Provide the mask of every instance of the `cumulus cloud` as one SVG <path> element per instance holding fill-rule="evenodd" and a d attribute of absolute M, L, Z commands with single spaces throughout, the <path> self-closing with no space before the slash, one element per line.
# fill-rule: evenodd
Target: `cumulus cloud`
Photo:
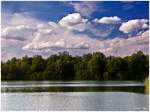
<path fill-rule="evenodd" d="M 69 31 L 60 33 L 59 31 L 59 34 L 53 34 L 45 36 L 45 38 L 42 38 L 42 36 L 38 37 L 38 36 L 34 38 L 32 42 L 30 43 L 29 43 L 23 47 L 23 50 L 34 50 L 49 49 L 53 49 L 51 50 L 56 49 L 54 50 L 58 49 L 56 50 L 65 49 L 87 49 L 89 48 L 89 44 L 86 42 L 89 42 L 85 39 L 88 38 L 84 35 L 76 35 L 71 32 L 67 32 Z M 60 36 L 61 34 L 61 38 Z"/>
<path fill-rule="evenodd" d="M 19 57 L 23 57 L 21 56 L 27 55 L 31 56 L 35 54 L 39 54 L 43 56 L 48 56 L 55 53 L 63 51 L 67 51 L 71 53 L 73 54 L 71 55 L 80 55 L 91 52 L 100 51 L 108 55 L 122 56 L 131 54 L 137 50 L 141 50 L 147 53 L 148 53 L 148 31 L 139 33 L 138 36 L 135 36 L 131 38 L 125 39 L 120 38 L 120 37 L 112 39 L 104 39 L 94 38 L 86 33 L 81 33 L 87 29 L 94 33 L 101 38 L 105 37 L 110 35 L 113 29 L 114 28 L 102 29 L 100 28 L 104 26 L 102 26 L 98 28 L 95 27 L 92 22 L 89 22 L 85 19 L 78 13 L 74 13 L 66 16 L 61 19 L 58 23 L 50 21 L 49 22 L 37 20 L 35 18 L 28 16 L 30 15 L 18 14 L 10 15 L 8 19 L 3 20 L 2 27 L 2 59 L 10 58 L 14 56 Z M 100 25 L 101 24 L 93 23 L 98 25 L 99 27 Z M 144 24 L 142 27 L 146 27 Z M 78 32 L 73 32 L 75 31 L 80 31 Z M 83 26 L 85 27 L 80 27 Z M 24 41 L 21 40 L 23 39 Z"/>
<path fill-rule="evenodd" d="M 134 20 L 130 20 L 127 22 L 122 23 L 122 24 L 119 29 L 121 31 L 125 33 L 129 33 L 140 30 L 145 29 L 149 28 L 148 27 L 148 23 L 147 25 L 148 20 L 146 19 L 136 19 Z"/>
<path fill-rule="evenodd" d="M 34 34 L 37 30 L 36 26 L 39 24 L 43 24 L 43 22 L 29 16 L 28 13 L 16 13 L 12 14 L 6 13 L 2 13 L 2 38 L 11 39 L 17 40 L 24 41 L 28 39 L 32 39 L 32 38 Z"/>
<path fill-rule="evenodd" d="M 84 17 L 89 17 L 92 13 L 96 11 L 97 7 L 96 8 L 96 4 L 97 3 L 93 2 L 88 1 L 90 2 L 84 1 L 82 2 L 71 2 L 70 4 L 74 7 L 75 11 L 81 13 L 81 15 L 86 16 Z"/>
<path fill-rule="evenodd" d="M 63 27 L 65 27 L 69 29 L 75 29 L 81 31 L 83 31 L 85 28 L 85 24 L 86 26 L 87 19 L 83 19 L 79 13 L 71 13 L 73 14 L 69 14 L 61 19 L 59 22 L 59 24 Z"/>
<path fill-rule="evenodd" d="M 4 14 L 2 17 L 2 38 L 18 40 L 22 41 L 31 40 L 37 35 L 41 35 L 44 36 L 44 34 L 50 34 L 53 30 L 58 28 L 58 27 L 57 23 L 51 21 L 47 22 L 44 22 L 36 19 L 28 15 L 28 13 L 16 13 L 12 14 Z"/>
<path fill-rule="evenodd" d="M 122 19 L 116 16 L 113 17 L 103 17 L 99 19 L 94 19 L 95 22 L 99 23 L 108 24 L 112 24 L 119 23 L 121 20 Z"/>
<path fill-rule="evenodd" d="M 109 25 L 111 26 L 107 25 L 109 26 L 103 25 L 102 26 L 98 24 L 96 25 L 91 24 L 89 23 L 87 27 L 88 27 L 88 29 L 94 36 L 99 37 L 100 41 L 101 40 L 108 38 L 109 38 L 109 37 L 116 26 L 113 26 Z"/>
<path fill-rule="evenodd" d="M 16 13 L 12 14 L 8 13 L 2 13 L 2 28 L 6 27 L 7 26 L 11 26 L 26 25 L 31 26 L 31 27 L 41 23 L 45 23 L 41 21 L 30 16 L 30 13 L 25 12 L 23 13 Z"/>
<path fill-rule="evenodd" d="M 148 30 L 144 32 L 137 36 L 132 36 L 134 37 L 126 39 L 120 38 L 115 38 L 111 40 L 109 39 L 110 40 L 106 40 L 102 42 L 104 44 L 101 44 L 101 51 L 108 55 L 123 56 L 131 55 L 133 53 L 140 50 L 144 52 L 144 53 L 148 53 L 149 51 L 149 32 Z"/>
<path fill-rule="evenodd" d="M 21 58 L 22 56 L 26 54 L 27 56 L 29 52 L 28 51 L 24 51 L 21 49 L 24 44 L 24 41 L 20 41 L 12 39 L 1 38 L 1 57 L 2 61 L 8 60 L 9 59 L 13 57 Z"/>
<path fill-rule="evenodd" d="M 74 43 L 68 42 L 68 39 L 67 41 L 63 39 L 61 39 L 57 41 L 54 43 L 49 42 L 51 41 L 46 42 L 42 42 L 36 43 L 32 42 L 34 43 L 30 43 L 23 47 L 23 50 L 37 50 L 46 49 L 53 50 L 54 48 L 54 50 L 69 49 L 88 49 L 89 47 L 89 45 L 88 44 L 83 42 L 81 43 L 77 42 L 79 43 L 72 42 Z"/>
<path fill-rule="evenodd" d="M 143 38 L 148 38 L 149 36 L 149 30 L 146 31 L 141 34 L 142 39 Z"/>
<path fill-rule="evenodd" d="M 135 52 L 140 50 L 146 53 L 148 53 L 148 46 L 149 42 L 148 37 L 149 37 L 148 32 L 150 31 L 146 31 L 137 36 L 135 36 L 131 38 L 126 39 L 120 38 L 109 39 L 101 41 L 96 39 L 92 39 L 84 35 L 78 35 L 66 34 L 69 35 L 69 38 L 65 37 L 65 35 L 61 37 L 61 39 L 60 40 L 58 36 L 56 40 L 52 40 L 52 38 L 47 38 L 49 39 L 44 42 L 43 40 L 43 42 L 39 41 L 35 43 L 34 42 L 30 43 L 23 47 L 23 49 L 30 50 L 39 50 L 43 49 L 48 51 L 52 50 L 56 51 L 72 49 L 85 49 L 85 51 L 80 52 L 79 56 L 80 55 L 84 54 L 86 51 L 86 53 L 91 52 L 100 51 L 104 53 L 108 56 L 110 55 L 119 56 L 125 56 L 130 55 Z M 76 52 L 79 50 L 75 51 Z"/>
<path fill-rule="evenodd" d="M 12 26 L 4 28 L 3 27 L 2 34 L 2 38 L 13 39 L 22 41 L 26 40 L 26 39 L 31 37 L 31 34 L 32 36 L 35 31 L 36 33 L 36 29 L 33 27 L 31 27 L 23 25 L 18 25 L 20 26 Z"/>

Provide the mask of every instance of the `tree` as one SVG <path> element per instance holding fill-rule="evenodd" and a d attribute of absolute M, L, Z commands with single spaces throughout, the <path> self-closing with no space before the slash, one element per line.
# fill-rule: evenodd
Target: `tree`
<path fill-rule="evenodd" d="M 143 54 L 144 53 L 140 51 L 138 52 L 137 53 L 132 55 L 130 61 L 129 60 L 130 64 L 129 62 L 130 66 L 129 65 L 130 68 L 129 69 L 131 74 L 135 76 L 132 76 L 135 78 L 132 78 L 136 80 L 140 79 L 144 80 L 146 76 L 147 78 L 148 74 L 147 75 L 148 68 L 148 61 L 147 57 Z"/>
<path fill-rule="evenodd" d="M 2 72 L 3 70 L 2 74 L 4 71 L 6 76 L 4 77 L 7 78 L 9 80 L 21 80 L 22 78 L 22 76 L 21 71 L 19 66 L 19 62 L 17 61 L 20 61 L 15 58 L 10 59 L 12 60 L 8 60 L 8 63 L 7 61 L 5 66 L 4 64 L 2 70 L 3 68 Z M 3 80 L 3 77 L 2 78 Z"/>
<path fill-rule="evenodd" d="M 41 77 L 42 77 L 42 73 L 41 72 L 45 70 L 46 66 L 45 60 L 40 56 L 36 55 L 37 56 L 34 56 L 32 60 L 32 65 L 31 63 L 29 74 L 31 76 L 29 76 L 31 80 L 34 79 L 35 79 L 39 80 L 40 78 L 40 76 L 39 71 L 41 73 Z"/>
<path fill-rule="evenodd" d="M 121 75 L 120 72 L 121 74 L 120 70 L 121 72 L 121 66 L 123 68 L 121 64 L 124 63 L 120 61 L 123 59 L 116 57 L 111 56 L 107 58 L 106 67 L 105 68 L 104 79 L 107 80 L 111 80 L 109 79 L 114 80 L 116 80 L 120 78 L 121 78 L 122 73 Z"/>
<path fill-rule="evenodd" d="M 90 80 L 89 70 L 88 70 L 87 66 L 87 62 L 83 60 L 81 61 L 80 61 L 76 64 L 74 65 L 75 73 L 75 79 L 80 80 Z"/>
<path fill-rule="evenodd" d="M 90 72 L 90 79 L 98 80 L 102 79 L 101 80 L 103 79 L 103 75 L 104 71 L 106 58 L 104 54 L 97 52 L 95 53 L 93 53 L 92 57 L 89 61 L 88 64 L 88 68 Z"/>
<path fill-rule="evenodd" d="M 30 57 L 26 56 L 21 59 L 16 59 L 15 57 L 5 62 L 1 62 L 1 79 L 4 80 L 144 80 L 149 74 L 149 56 L 144 54 L 142 53 L 144 52 L 139 51 L 139 52 L 132 54 L 134 55 L 123 57 L 125 58 L 111 56 L 107 57 L 102 53 L 98 52 L 93 53 L 89 53 L 82 56 L 78 56 L 72 57 L 68 52 L 64 52 L 49 56 L 47 59 L 43 59 L 42 56 L 37 55 L 33 57 Z"/>

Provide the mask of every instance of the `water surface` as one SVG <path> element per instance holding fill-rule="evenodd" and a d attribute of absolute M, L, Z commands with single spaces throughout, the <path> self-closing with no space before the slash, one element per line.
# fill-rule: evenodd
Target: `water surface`
<path fill-rule="evenodd" d="M 1 109 L 7 111 L 42 111 L 57 111 L 61 110 L 66 111 L 83 111 L 81 110 L 88 111 L 106 111 L 104 110 L 111 111 L 121 111 L 125 110 L 130 111 L 134 110 L 134 111 L 138 110 L 139 111 L 144 111 L 148 110 L 149 106 L 148 99 L 148 95 L 144 95 L 144 84 L 143 82 L 131 81 L 7 81 L 3 82 L 2 83 L 1 88 L 2 92 L 1 97 Z"/>
<path fill-rule="evenodd" d="M 110 92 L 114 91 L 129 92 L 144 93 L 144 84 L 143 82 L 133 81 L 3 81 L 1 87 L 2 92 L 92 92 L 97 91 L 95 92 L 112 91 Z"/>

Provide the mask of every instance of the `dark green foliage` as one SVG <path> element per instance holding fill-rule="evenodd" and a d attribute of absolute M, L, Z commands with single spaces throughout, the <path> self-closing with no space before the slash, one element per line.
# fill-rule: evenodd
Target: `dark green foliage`
<path fill-rule="evenodd" d="M 90 78 L 92 78 L 94 80 L 102 80 L 103 79 L 103 75 L 106 62 L 106 57 L 104 56 L 105 55 L 99 52 L 95 52 L 97 53 L 93 53 L 92 57 L 88 62 L 88 69 L 90 73 L 89 72 Z"/>
<path fill-rule="evenodd" d="M 107 60 L 105 68 L 104 79 L 109 80 L 107 79 L 111 80 L 109 79 L 114 80 L 119 80 L 117 79 L 121 80 L 124 76 L 124 74 L 126 67 L 125 63 L 122 58 L 118 57 L 115 57 L 111 56 L 107 58 Z"/>
<path fill-rule="evenodd" d="M 143 52 L 140 51 L 138 52 L 137 53 L 132 55 L 133 56 L 127 57 L 128 63 L 128 68 L 129 74 L 132 80 L 133 79 L 138 80 L 139 79 L 143 79 L 144 81 L 144 78 L 148 77 L 149 64 L 148 66 L 149 62 L 149 58 L 148 60 L 147 56 L 144 55 Z"/>
<path fill-rule="evenodd" d="M 8 62 L 1 62 L 1 79 L 4 80 L 144 80 L 147 76 L 148 78 L 149 68 L 149 56 L 144 54 L 140 51 L 132 55 L 123 58 L 119 57 L 114 57 L 112 56 L 106 57 L 103 53 L 97 52 L 90 54 L 91 53 L 81 56 L 83 57 L 75 56 L 77 57 L 72 57 L 68 52 L 64 52 L 60 53 L 57 55 L 52 55 L 46 59 L 44 59 L 40 56 L 28 57 L 26 56 L 21 59 L 11 58 L 13 59 L 6 61 Z"/>

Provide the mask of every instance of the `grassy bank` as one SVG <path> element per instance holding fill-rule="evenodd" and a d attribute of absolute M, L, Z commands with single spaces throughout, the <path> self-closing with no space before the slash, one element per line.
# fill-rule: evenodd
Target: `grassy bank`
<path fill-rule="evenodd" d="M 145 81 L 145 93 L 148 94 L 149 94 L 149 78 L 146 78 Z"/>

